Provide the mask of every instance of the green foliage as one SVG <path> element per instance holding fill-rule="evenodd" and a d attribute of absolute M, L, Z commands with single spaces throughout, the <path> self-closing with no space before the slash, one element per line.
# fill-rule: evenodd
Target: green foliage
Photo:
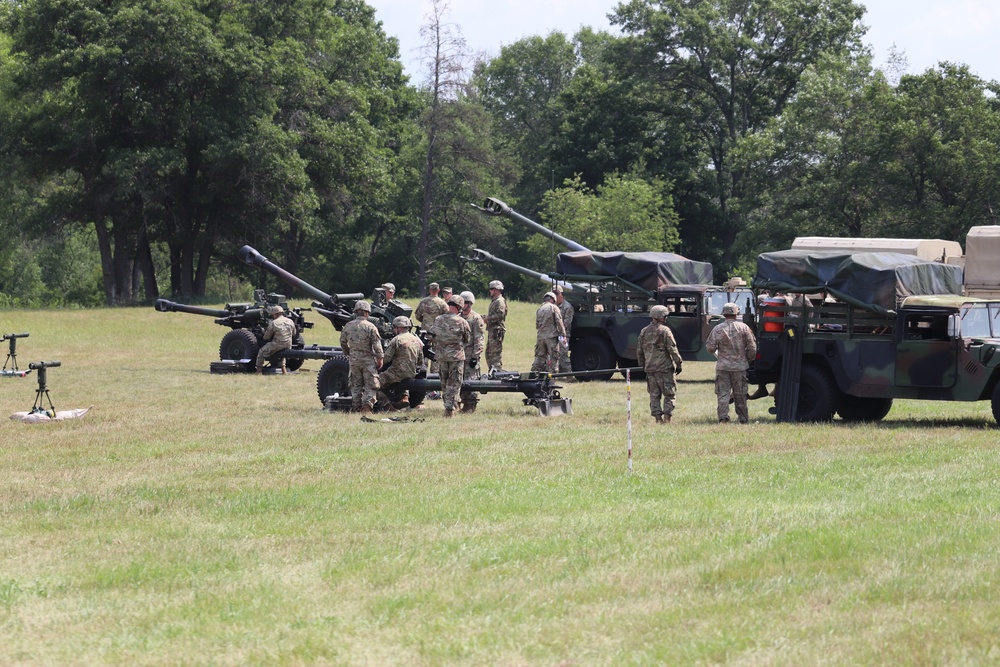
<path fill-rule="evenodd" d="M 565 186 L 547 193 L 543 201 L 542 219 L 550 229 L 595 251 L 672 251 L 678 242 L 677 226 L 678 218 L 673 208 L 668 186 L 660 181 L 647 182 L 632 174 L 623 175 L 613 174 L 608 176 L 603 184 L 594 189 L 588 188 L 578 176 L 566 181 Z M 548 266 L 554 263 L 554 255 L 566 249 L 560 246 L 554 248 L 552 241 L 537 235 L 525 242 L 540 266 Z"/>
<path fill-rule="evenodd" d="M 0 250 L 0 305 L 7 307 L 48 307 L 74 305 L 88 307 L 98 306 L 103 302 L 100 261 L 93 233 L 73 231 L 55 234 L 44 240 L 32 240 L 13 229 Z"/>

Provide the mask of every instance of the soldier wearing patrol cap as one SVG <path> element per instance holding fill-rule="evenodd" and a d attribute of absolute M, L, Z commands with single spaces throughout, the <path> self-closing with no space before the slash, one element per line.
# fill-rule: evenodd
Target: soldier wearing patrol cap
<path fill-rule="evenodd" d="M 429 295 L 423 298 L 418 304 L 414 312 L 414 316 L 420 323 L 421 327 L 425 330 L 429 330 L 437 317 L 448 312 L 447 302 L 439 296 L 440 289 L 438 282 L 432 282 L 428 287 Z"/>
<path fill-rule="evenodd" d="M 676 386 L 675 376 L 681 372 L 682 362 L 675 339 L 671 331 L 665 324 L 669 311 L 665 305 L 655 305 L 650 311 L 651 323 L 640 331 L 637 346 L 637 363 L 643 367 L 646 374 L 647 390 L 650 396 L 650 411 L 656 422 L 660 424 L 670 423 L 675 406 Z"/>
<path fill-rule="evenodd" d="M 741 424 L 748 422 L 747 393 L 747 373 L 750 363 L 756 358 L 756 342 L 752 331 L 745 323 L 738 321 L 739 307 L 734 303 L 727 303 L 722 307 L 723 322 L 712 329 L 706 341 L 706 349 L 717 357 L 715 389 L 718 403 L 717 412 L 719 422 L 729 422 L 729 402 L 733 401 L 738 419 Z"/>
<path fill-rule="evenodd" d="M 379 385 L 378 371 L 383 364 L 383 350 L 378 329 L 369 319 L 371 307 L 368 302 L 359 299 L 354 306 L 355 318 L 346 324 L 341 333 L 340 344 L 348 358 L 350 366 L 349 383 L 352 400 L 352 410 L 367 413 L 371 412 L 375 402 Z"/>
<path fill-rule="evenodd" d="M 396 335 L 386 344 L 383 359 L 383 370 L 379 375 L 380 390 L 378 394 L 379 404 L 391 409 L 398 409 L 407 405 L 393 405 L 385 393 L 396 384 L 416 377 L 418 370 L 423 368 L 424 364 L 422 341 L 410 331 L 412 324 L 411 320 L 405 316 L 397 316 L 392 323 Z"/>
<path fill-rule="evenodd" d="M 536 336 L 535 357 L 530 370 L 536 372 L 556 372 L 560 353 L 560 347 L 566 343 L 566 331 L 563 323 L 562 316 L 556 303 L 556 295 L 552 292 L 546 292 L 543 297 L 543 302 L 536 312 Z"/>
<path fill-rule="evenodd" d="M 506 329 L 505 322 L 507 314 L 507 305 L 503 296 L 504 286 L 500 280 L 494 280 L 489 283 L 489 293 L 491 300 L 484 322 L 488 336 L 485 351 L 486 362 L 489 370 L 502 370 L 503 366 L 502 360 L 503 344 Z"/>
<path fill-rule="evenodd" d="M 280 305 L 270 305 L 265 309 L 272 319 L 268 324 L 263 335 L 264 340 L 268 342 L 260 348 L 256 359 L 255 370 L 257 374 L 262 374 L 264 361 L 268 358 L 277 353 L 292 347 L 297 331 L 295 323 L 283 315 L 284 311 Z M 286 363 L 282 357 L 280 368 L 282 374 L 286 373 Z"/>
<path fill-rule="evenodd" d="M 451 418 L 461 389 L 464 374 L 465 348 L 471 343 L 471 331 L 469 325 L 459 314 L 464 305 L 463 299 L 453 295 L 449 301 L 449 313 L 438 317 L 429 333 L 433 336 L 433 348 L 438 366 L 442 387 L 445 416 Z"/>

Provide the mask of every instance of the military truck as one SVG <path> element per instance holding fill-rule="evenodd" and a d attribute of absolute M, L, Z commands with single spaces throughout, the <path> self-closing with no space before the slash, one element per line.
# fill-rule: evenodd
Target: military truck
<path fill-rule="evenodd" d="M 828 421 L 838 414 L 844 421 L 877 421 L 887 416 L 895 399 L 963 401 L 990 400 L 994 418 L 1000 419 L 1000 302 L 961 295 L 964 275 L 961 267 L 897 253 L 854 253 L 791 250 L 760 254 L 753 286 L 767 294 L 757 313 L 758 356 L 749 376 L 752 383 L 776 383 L 776 411 L 779 421 Z"/>
<path fill-rule="evenodd" d="M 540 273 L 500 259 L 481 249 L 473 249 L 472 261 L 487 261 L 538 279 L 550 285 L 563 284 L 565 297 L 576 311 L 569 336 L 572 369 L 580 372 L 636 366 L 638 333 L 650 323 L 649 310 L 655 305 L 666 305 L 670 311 L 666 324 L 673 332 L 683 359 L 691 361 L 715 361 L 704 344 L 710 330 L 723 320 L 721 309 L 726 302 L 738 302 L 748 321 L 753 322 L 755 302 L 753 291 L 738 279 L 723 286 L 712 285 L 714 268 L 708 263 L 695 261 L 673 253 L 651 252 L 595 252 L 576 242 L 561 236 L 511 209 L 507 204 L 495 198 L 487 198 L 482 206 L 473 206 L 487 215 L 507 217 L 565 246 L 569 251 L 558 255 L 556 271 L 550 274 Z M 580 377 L 582 379 L 608 380 L 614 372 Z"/>

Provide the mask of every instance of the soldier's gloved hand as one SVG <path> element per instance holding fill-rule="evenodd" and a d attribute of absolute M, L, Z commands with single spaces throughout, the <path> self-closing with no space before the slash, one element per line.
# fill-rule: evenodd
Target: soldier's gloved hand
<path fill-rule="evenodd" d="M 474 369 L 478 368 L 479 362 L 478 358 L 473 358 L 469 360 L 469 364 L 470 368 Z"/>
<path fill-rule="evenodd" d="M 682 371 L 682 365 L 683 364 L 679 363 L 675 365 L 675 375 L 679 375 Z"/>

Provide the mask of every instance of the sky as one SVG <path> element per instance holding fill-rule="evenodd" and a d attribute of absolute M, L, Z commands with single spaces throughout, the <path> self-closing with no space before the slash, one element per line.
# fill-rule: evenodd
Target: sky
<path fill-rule="evenodd" d="M 983 79 L 1000 79 L 1000 1 L 990 0 L 859 0 L 867 9 L 863 22 L 869 27 L 865 42 L 872 48 L 876 66 L 886 66 L 892 47 L 905 54 L 909 73 L 920 73 L 942 61 L 966 64 Z M 583 25 L 599 30 L 612 30 L 607 16 L 619 3 L 613 0 L 449 0 L 449 21 L 459 28 L 470 50 L 492 57 L 498 55 L 502 46 L 531 35 L 545 35 L 554 30 L 572 35 Z M 386 33 L 399 39 L 401 61 L 415 83 L 421 80 L 419 49 L 421 42 L 419 29 L 430 7 L 430 0 L 365 0 L 374 7 Z"/>

